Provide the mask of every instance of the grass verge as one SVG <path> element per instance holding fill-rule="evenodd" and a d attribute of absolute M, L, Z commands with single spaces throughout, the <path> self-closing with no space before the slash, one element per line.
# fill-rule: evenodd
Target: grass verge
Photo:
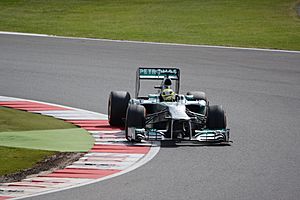
<path fill-rule="evenodd" d="M 58 35 L 131 40 L 184 43 L 191 44 L 201 44 L 268 48 L 300 50 L 300 20 L 296 10 L 297 0 L 215 0 L 208 1 L 204 0 L 83 0 L 70 0 L 66 1 L 56 0 L 1 0 L 0 5 L 0 30 L 7 31 L 42 33 Z"/>
<path fill-rule="evenodd" d="M 86 131 L 66 122 L 54 118 L 12 109 L 8 108 L 0 107 L 0 164 L 0 176 L 29 168 L 48 157 L 52 156 L 58 152 L 83 152 L 88 150 L 92 146 L 93 142 L 92 138 Z"/>
<path fill-rule="evenodd" d="M 4 146 L 24 148 L 44 150 L 66 152 L 87 152 L 91 148 L 93 144 L 93 140 L 89 133 L 83 129 L 79 128 L 72 129 L 65 129 L 47 130 L 29 131 L 7 132 L 0 132 L 0 146 Z"/>
<path fill-rule="evenodd" d="M 7 174 L 13 173 L 24 169 L 30 168 L 38 162 L 46 158 L 47 157 L 55 154 L 55 152 L 39 150 L 26 149 L 22 148 L 4 147 L 0 146 L 0 161 L 1 165 L 0 170 L 0 176 Z"/>
<path fill-rule="evenodd" d="M 69 123 L 64 122 L 63 120 L 59 120 L 52 117 L 44 116 L 37 114 L 27 112 L 3 107 L 0 107 L 0 132 L 15 131 L 20 131 L 41 130 L 62 129 L 66 129 L 75 128 L 77 127 Z"/>

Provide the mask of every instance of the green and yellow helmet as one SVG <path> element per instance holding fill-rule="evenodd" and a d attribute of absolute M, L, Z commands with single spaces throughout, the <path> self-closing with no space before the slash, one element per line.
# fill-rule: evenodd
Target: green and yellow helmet
<path fill-rule="evenodd" d="M 175 93 L 172 89 L 168 88 L 164 89 L 163 88 L 161 95 L 164 101 L 170 102 L 175 101 Z"/>

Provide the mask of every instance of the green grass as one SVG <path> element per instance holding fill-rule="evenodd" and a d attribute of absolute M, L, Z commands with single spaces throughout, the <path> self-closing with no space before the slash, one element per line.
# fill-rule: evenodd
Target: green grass
<path fill-rule="evenodd" d="M 296 0 L 190 0 L 69 0 L 65 1 L 57 0 L 1 0 L 0 5 L 0 30 L 5 31 L 30 32 L 69 36 L 134 40 L 162 42 L 169 42 L 234 46 L 255 47 L 300 50 L 300 20 L 296 13 Z"/>
<path fill-rule="evenodd" d="M 64 122 L 63 120 L 59 120 L 52 117 L 44 116 L 41 115 L 18 110 L 2 107 L 0 107 L 0 132 L 15 131 L 19 131 L 40 130 L 63 129 L 75 128 L 77 127 L 69 123 Z"/>
<path fill-rule="evenodd" d="M 0 169 L 0 176 L 7 174 L 13 173 L 23 169 L 29 168 L 39 161 L 43 160 L 46 157 L 55 154 L 55 152 L 38 150 L 25 149 L 21 148 L 5 147 L 0 146 L 0 164 L 1 162 Z"/>
<path fill-rule="evenodd" d="M 7 132 L 0 132 L 0 146 L 4 146 L 24 148 L 34 149 L 55 151 L 66 152 L 87 152 L 91 148 L 93 144 L 93 140 L 91 136 L 88 132 L 83 129 L 79 128 L 73 129 L 67 129 L 47 130 L 29 131 Z"/>
<path fill-rule="evenodd" d="M 23 169 L 29 168 L 39 161 L 43 160 L 47 156 L 52 155 L 58 151 L 63 152 L 84 152 L 90 149 L 93 144 L 93 140 L 89 133 L 83 129 L 78 128 L 71 124 L 54 118 L 12 109 L 8 108 L 0 107 L 0 171 L 0 175 L 11 173 Z"/>

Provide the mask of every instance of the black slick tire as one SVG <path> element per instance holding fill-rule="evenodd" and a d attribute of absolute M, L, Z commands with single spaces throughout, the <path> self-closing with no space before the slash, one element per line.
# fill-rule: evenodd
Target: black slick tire
<path fill-rule="evenodd" d="M 145 126 L 145 116 L 146 110 L 145 112 L 145 107 L 141 105 L 135 105 L 133 104 L 129 106 L 127 110 L 125 126 L 125 135 L 127 140 L 132 141 L 132 140 L 128 135 L 128 129 L 129 127 L 140 128 L 144 128 Z"/>
<path fill-rule="evenodd" d="M 122 120 L 126 117 L 126 113 L 128 105 L 130 99 L 130 95 L 128 92 L 122 91 L 112 91 L 109 96 L 108 107 L 108 112 L 109 124 L 112 126 L 124 126 L 124 121 Z"/>
<path fill-rule="evenodd" d="M 207 124 L 207 128 L 212 130 L 221 129 L 226 129 L 227 125 L 226 117 L 224 109 L 223 110 L 222 106 L 216 105 L 211 105 L 213 106 L 209 106 L 208 111 L 208 117 Z"/>

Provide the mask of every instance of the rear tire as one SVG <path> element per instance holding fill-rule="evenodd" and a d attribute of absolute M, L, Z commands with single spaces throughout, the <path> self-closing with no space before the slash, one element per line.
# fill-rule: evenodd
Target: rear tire
<path fill-rule="evenodd" d="M 123 120 L 126 116 L 126 112 L 130 98 L 130 94 L 128 92 L 122 91 L 112 91 L 109 96 L 108 108 L 108 112 L 109 124 L 112 126 L 124 126 L 124 122 Z"/>
<path fill-rule="evenodd" d="M 201 91 L 191 91 L 186 93 L 188 94 L 186 95 L 193 95 L 193 98 L 196 100 L 202 100 L 207 101 L 207 98 L 205 93 Z"/>
<path fill-rule="evenodd" d="M 211 105 L 213 106 L 209 106 L 208 113 L 208 115 L 207 128 L 210 129 L 214 130 L 219 129 L 226 129 L 227 125 L 226 117 L 224 109 L 223 110 L 222 106 L 216 105 Z"/>
<path fill-rule="evenodd" d="M 145 126 L 145 117 L 146 111 L 144 106 L 139 105 L 131 104 L 128 108 L 127 110 L 125 128 L 125 135 L 127 140 L 132 141 L 132 137 L 131 139 L 128 134 L 128 129 L 129 127 L 140 128 L 144 128 Z M 136 141 L 138 141 L 137 139 Z"/>

